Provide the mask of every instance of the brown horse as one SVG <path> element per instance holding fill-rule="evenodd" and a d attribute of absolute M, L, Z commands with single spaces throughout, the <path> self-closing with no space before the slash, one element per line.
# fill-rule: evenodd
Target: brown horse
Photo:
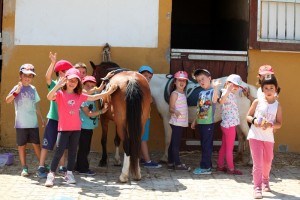
<path fill-rule="evenodd" d="M 109 82 L 113 85 L 117 85 L 118 89 L 111 95 L 110 99 L 104 99 L 104 102 L 108 103 L 110 108 L 105 114 L 101 115 L 101 124 L 110 120 L 115 121 L 117 133 L 123 143 L 124 151 L 124 159 L 122 172 L 119 178 L 121 182 L 127 182 L 130 170 L 136 180 L 140 180 L 141 176 L 139 164 L 141 136 L 144 131 L 144 127 L 147 119 L 149 118 L 151 98 L 151 94 L 148 82 L 140 73 L 132 71 L 121 71 L 110 78 Z M 102 75 L 108 72 L 103 68 L 101 68 L 101 63 L 98 67 L 92 64 L 94 70 L 93 74 L 100 83 L 100 77 L 105 77 Z"/>
<path fill-rule="evenodd" d="M 108 125 L 110 120 L 114 120 L 112 117 L 111 119 L 109 114 L 105 114 L 100 116 L 100 119 L 102 131 L 101 141 L 102 151 L 102 156 L 98 166 L 103 167 L 107 166 L 107 158 L 108 160 L 107 151 L 107 143 Z M 91 60 L 90 63 L 93 69 L 93 76 L 96 78 L 97 82 L 97 86 L 100 86 L 101 82 L 101 78 L 106 76 L 107 73 L 113 70 L 120 69 L 122 69 L 116 63 L 110 62 L 102 62 L 98 65 L 95 65 Z M 115 160 L 114 166 L 121 166 L 120 154 L 119 153 L 120 139 L 117 133 L 116 131 L 114 142 L 116 149 L 114 160 Z M 107 101 L 109 100 L 105 99 L 107 103 Z"/>

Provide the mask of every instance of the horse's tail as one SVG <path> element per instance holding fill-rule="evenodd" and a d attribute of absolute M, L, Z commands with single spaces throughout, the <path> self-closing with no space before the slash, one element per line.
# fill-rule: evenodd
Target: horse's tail
<path fill-rule="evenodd" d="M 143 92 L 139 85 L 135 79 L 130 79 L 128 82 L 126 90 L 126 103 L 127 133 L 125 137 L 125 143 L 125 144 L 129 144 L 129 148 L 130 162 L 130 169 L 133 174 L 137 174 L 138 164 L 139 159 L 140 155 L 141 140 L 142 122 L 141 117 L 142 119 L 142 108 Z"/>

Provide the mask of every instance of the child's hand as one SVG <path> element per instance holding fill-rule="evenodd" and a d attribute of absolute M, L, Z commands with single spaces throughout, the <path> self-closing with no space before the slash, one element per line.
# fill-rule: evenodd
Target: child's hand
<path fill-rule="evenodd" d="M 175 110 L 174 115 L 175 113 L 176 118 L 180 118 L 181 117 L 181 113 L 177 110 Z"/>
<path fill-rule="evenodd" d="M 194 120 L 191 125 L 191 128 L 194 129 L 195 129 L 195 124 L 196 126 L 195 120 Z"/>
<path fill-rule="evenodd" d="M 247 87 L 242 90 L 243 94 L 247 97 L 249 97 L 250 93 L 249 88 Z"/>
<path fill-rule="evenodd" d="M 44 128 L 46 124 L 46 120 L 42 117 L 41 119 L 42 123 L 42 127 Z"/>
<path fill-rule="evenodd" d="M 15 91 L 18 95 L 19 94 L 22 87 L 23 86 L 21 82 L 19 82 Z"/>
<path fill-rule="evenodd" d="M 216 79 L 218 80 L 213 79 L 215 80 L 212 80 L 212 86 L 215 88 L 219 87 L 221 84 L 220 80 Z"/>
<path fill-rule="evenodd" d="M 49 57 L 52 63 L 56 63 L 56 57 L 57 53 L 54 53 L 54 55 L 51 51 L 49 54 Z"/>
<path fill-rule="evenodd" d="M 60 77 L 57 83 L 57 84 L 59 87 L 63 87 L 66 83 L 66 78 L 64 77 Z"/>
<path fill-rule="evenodd" d="M 112 71 L 108 73 L 105 77 L 105 79 L 109 79 L 114 75 L 114 71 Z"/>

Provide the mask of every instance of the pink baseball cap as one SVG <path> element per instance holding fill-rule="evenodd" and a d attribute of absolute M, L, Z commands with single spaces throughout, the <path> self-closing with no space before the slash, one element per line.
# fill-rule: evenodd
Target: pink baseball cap
<path fill-rule="evenodd" d="M 88 81 L 96 83 L 96 81 L 95 77 L 91 76 L 85 76 L 82 81 L 83 85 L 85 82 L 89 82 Z"/>
<path fill-rule="evenodd" d="M 181 79 L 183 79 L 188 80 L 188 76 L 187 72 L 183 71 L 179 71 L 174 74 L 174 78 Z"/>
<path fill-rule="evenodd" d="M 258 71 L 259 75 L 274 74 L 274 72 L 272 68 L 272 66 L 268 65 L 262 65 L 261 67 L 260 65 L 259 72 Z"/>
<path fill-rule="evenodd" d="M 75 68 L 70 68 L 72 69 L 67 70 L 65 76 L 67 79 L 78 78 L 80 80 L 81 80 L 80 77 L 80 71 L 79 70 Z"/>

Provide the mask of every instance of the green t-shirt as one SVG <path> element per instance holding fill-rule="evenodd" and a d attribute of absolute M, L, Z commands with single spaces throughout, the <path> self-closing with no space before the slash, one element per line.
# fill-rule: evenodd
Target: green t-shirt
<path fill-rule="evenodd" d="M 55 101 L 50 101 L 50 107 L 49 111 L 47 115 L 47 118 L 50 119 L 58 121 L 58 117 L 57 104 Z M 57 80 L 52 80 L 50 85 L 48 85 L 48 92 L 52 90 L 55 86 L 57 84 Z"/>
<path fill-rule="evenodd" d="M 213 92 L 214 91 L 211 87 L 210 89 L 201 91 L 199 94 L 197 106 L 197 118 L 196 120 L 197 124 L 210 124 L 214 123 L 214 118 L 215 104 L 212 102 Z"/>

